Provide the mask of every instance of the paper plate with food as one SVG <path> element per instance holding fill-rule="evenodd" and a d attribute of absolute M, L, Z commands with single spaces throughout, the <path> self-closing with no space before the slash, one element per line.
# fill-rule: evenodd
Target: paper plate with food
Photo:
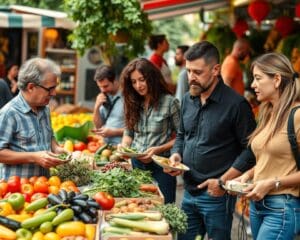
<path fill-rule="evenodd" d="M 148 154 L 140 152 L 136 149 L 131 147 L 122 147 L 120 148 L 116 151 L 116 152 L 121 155 L 127 157 L 133 158 L 146 156 Z"/>
<path fill-rule="evenodd" d="M 163 157 L 157 155 L 153 155 L 152 158 L 156 164 L 157 163 L 160 166 L 164 168 L 169 169 L 175 171 L 179 171 L 177 170 L 184 171 L 189 171 L 190 169 L 189 167 L 183 164 L 178 162 L 176 163 L 172 163 L 169 158 Z"/>
<path fill-rule="evenodd" d="M 244 189 L 251 185 L 250 183 L 243 183 L 233 180 L 229 180 L 231 181 L 227 181 L 225 185 L 223 185 L 223 188 L 228 191 L 241 195 L 244 195 L 248 193 Z"/>

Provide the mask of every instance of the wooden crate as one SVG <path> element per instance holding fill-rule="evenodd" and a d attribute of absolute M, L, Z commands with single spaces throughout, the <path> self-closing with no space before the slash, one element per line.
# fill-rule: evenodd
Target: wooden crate
<path fill-rule="evenodd" d="M 166 234 L 168 235 L 164 235 L 146 234 L 147 233 L 141 234 L 139 237 L 138 235 L 134 236 L 125 235 L 123 236 L 111 236 L 105 237 L 105 238 L 101 236 L 101 224 L 102 226 L 105 222 L 105 215 L 109 213 L 111 211 L 99 211 L 99 222 L 96 231 L 96 239 L 94 240 L 172 240 L 172 234 L 170 233 Z"/>
<path fill-rule="evenodd" d="M 141 198 L 146 199 L 151 199 L 161 203 L 162 204 L 164 204 L 164 197 L 161 191 L 157 185 L 158 190 L 158 194 L 156 195 L 154 195 L 150 197 L 145 197 L 129 198 L 119 198 L 115 197 L 115 201 L 116 203 L 124 200 L 139 199 Z"/>

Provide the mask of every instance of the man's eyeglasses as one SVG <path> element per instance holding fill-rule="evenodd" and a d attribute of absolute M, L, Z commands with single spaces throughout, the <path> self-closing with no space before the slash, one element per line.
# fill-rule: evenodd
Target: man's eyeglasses
<path fill-rule="evenodd" d="M 48 88 L 43 86 L 39 84 L 34 84 L 37 86 L 43 89 L 49 93 L 54 91 L 56 88 L 56 86 L 50 87 Z"/>

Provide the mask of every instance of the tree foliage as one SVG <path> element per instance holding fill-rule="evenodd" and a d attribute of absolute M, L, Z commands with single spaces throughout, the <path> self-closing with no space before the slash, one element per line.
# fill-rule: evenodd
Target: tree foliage
<path fill-rule="evenodd" d="M 70 36 L 73 43 L 73 48 L 77 49 L 82 55 L 86 49 L 95 46 L 100 46 L 104 53 L 105 53 L 109 56 L 115 55 L 117 43 L 113 39 L 114 36 L 120 33 L 125 33 L 128 38 L 128 42 L 124 45 L 125 49 L 125 55 L 129 57 L 136 57 L 139 53 L 143 53 L 145 41 L 151 33 L 152 28 L 151 24 L 146 15 L 141 9 L 140 4 L 137 0 L 88 0 L 65 0 L 65 7 L 66 11 L 73 20 L 79 24 Z"/>
<path fill-rule="evenodd" d="M 22 5 L 27 6 L 53 10 L 62 11 L 63 9 L 63 0 L 54 0 L 56 1 L 50 0 L 1 0 L 1 5 L 14 5 L 12 4 L 18 5 Z"/>

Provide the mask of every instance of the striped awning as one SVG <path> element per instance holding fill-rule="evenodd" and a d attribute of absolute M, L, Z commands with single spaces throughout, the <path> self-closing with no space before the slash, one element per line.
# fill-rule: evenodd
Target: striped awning
<path fill-rule="evenodd" d="M 69 29 L 73 29 L 75 26 L 74 22 L 67 18 L 67 14 L 62 12 L 54 11 L 22 6 L 16 5 L 11 5 L 9 8 L 10 11 L 0 11 L 0 27 L 7 28 L 32 28 L 49 27 L 53 27 Z"/>
<path fill-rule="evenodd" d="M 148 13 L 149 19 L 154 20 L 173 17 L 186 14 L 198 12 L 202 9 L 209 10 L 229 6 L 229 0 L 141 0 L 141 5 L 143 10 Z"/>

